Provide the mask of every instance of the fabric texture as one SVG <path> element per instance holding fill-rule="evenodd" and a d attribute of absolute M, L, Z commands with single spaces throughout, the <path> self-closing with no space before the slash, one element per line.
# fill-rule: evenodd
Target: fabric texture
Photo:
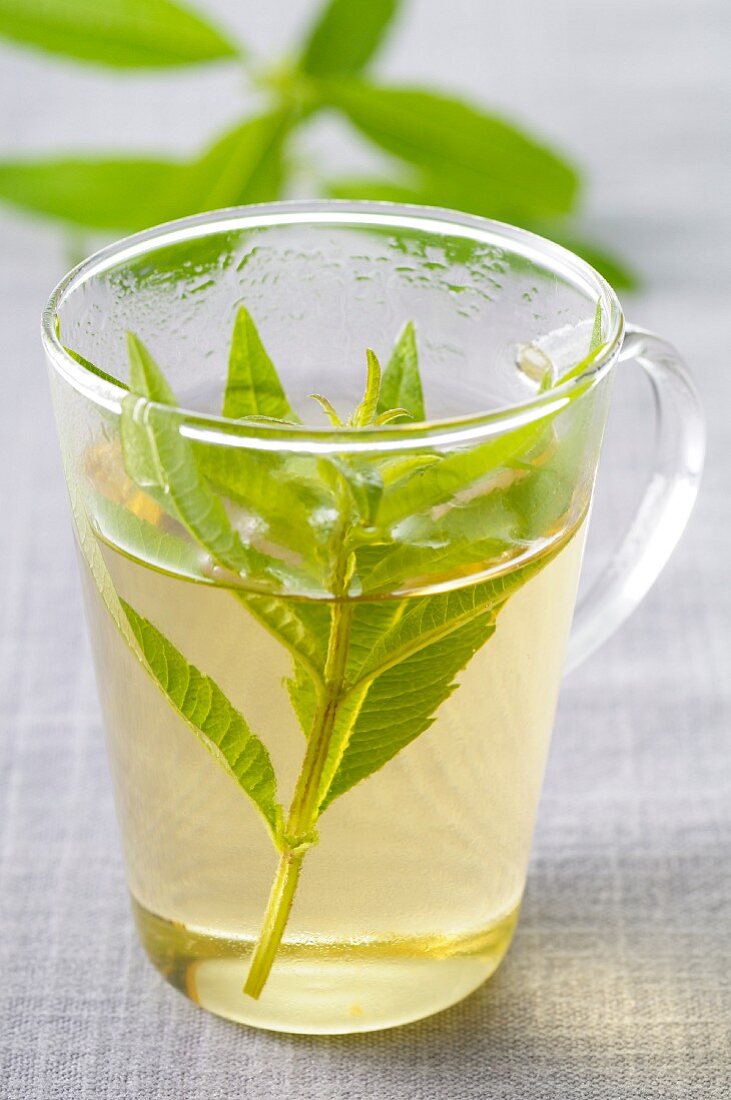
<path fill-rule="evenodd" d="M 731 785 L 728 658 L 731 615 L 728 420 L 731 403 L 727 324 L 731 247 L 731 215 L 725 200 L 731 180 L 727 121 L 731 75 L 723 47 L 729 12 L 725 0 L 617 0 L 606 19 L 586 3 L 489 5 L 453 0 L 447 18 L 459 64 L 443 54 L 444 7 L 433 0 L 414 6 L 382 67 L 388 75 L 427 79 L 434 74 L 562 139 L 582 157 L 593 179 L 588 225 L 643 272 L 646 289 L 627 304 L 631 319 L 658 330 L 680 348 L 694 369 L 709 414 L 710 444 L 707 474 L 692 524 L 665 573 L 635 618 L 564 685 L 539 820 L 526 900 L 516 941 L 497 976 L 472 997 L 441 1015 L 390 1033 L 312 1040 L 247 1030 L 206 1015 L 169 988 L 144 959 L 129 914 L 60 464 L 37 335 L 37 320 L 47 292 L 66 267 L 60 232 L 1 212 L 4 262 L 0 266 L 3 354 L 1 426 L 0 623 L 0 1096 L 13 1100 L 275 1100 L 473 1100 L 723 1100 L 731 1094 Z M 4 147 L 104 147 L 111 117 L 120 146 L 190 146 L 189 126 L 204 136 L 238 93 L 238 76 L 209 76 L 207 99 L 190 76 L 115 81 L 90 70 L 80 75 L 2 46 L 2 101 L 16 104 L 4 125 Z M 649 396 L 630 369 L 618 379 L 594 519 L 588 573 L 628 517 L 652 443 Z M 216 15 L 265 50 L 282 45 L 281 25 L 312 10 L 307 2 L 233 5 L 217 0 Z M 47 112 L 49 87 L 63 112 Z M 338 136 L 323 132 L 323 147 L 332 148 Z"/>

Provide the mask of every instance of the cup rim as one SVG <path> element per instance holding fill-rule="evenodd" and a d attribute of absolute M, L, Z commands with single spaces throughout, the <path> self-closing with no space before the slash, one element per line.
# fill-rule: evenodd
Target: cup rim
<path fill-rule="evenodd" d="M 63 346 L 56 329 L 57 312 L 65 299 L 90 279 L 119 264 L 164 246 L 216 233 L 281 225 L 320 224 L 343 226 L 415 227 L 442 235 L 461 236 L 507 249 L 551 268 L 600 303 L 609 328 L 603 348 L 580 375 L 525 400 L 454 418 L 354 429 L 309 425 L 284 425 L 243 422 L 138 397 L 143 406 L 175 414 L 184 435 L 210 443 L 259 449 L 317 452 L 406 449 L 428 445 L 455 445 L 478 441 L 556 413 L 576 397 L 577 390 L 591 390 L 614 366 L 624 337 L 625 322 L 619 299 L 610 284 L 584 260 L 551 240 L 503 222 L 436 207 L 368 201 L 326 200 L 295 200 L 226 208 L 163 223 L 119 240 L 92 254 L 66 274 L 53 290 L 43 311 L 41 337 L 46 354 L 59 375 L 87 399 L 118 416 L 129 391 L 110 379 L 101 377 L 73 358 Z"/>

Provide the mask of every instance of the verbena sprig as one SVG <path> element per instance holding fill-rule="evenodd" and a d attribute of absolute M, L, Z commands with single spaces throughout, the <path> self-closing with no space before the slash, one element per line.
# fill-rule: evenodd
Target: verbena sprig
<path fill-rule="evenodd" d="M 355 597 L 390 593 L 415 580 L 451 578 L 486 563 L 504 566 L 535 540 L 566 525 L 582 457 L 587 421 L 576 415 L 570 434 L 557 445 L 551 417 L 466 449 L 393 457 L 387 452 L 361 459 L 348 452 L 317 458 L 204 444 L 182 435 L 175 394 L 151 354 L 136 336 L 128 334 L 129 390 L 122 402 L 121 449 L 127 488 L 100 483 L 98 468 L 86 508 L 73 498 L 82 547 L 102 598 L 128 644 L 169 703 L 252 802 L 269 832 L 280 860 L 244 989 L 251 997 L 260 996 L 284 934 L 307 850 L 318 841 L 319 818 L 334 800 L 376 772 L 431 725 L 440 706 L 456 688 L 456 676 L 495 632 L 504 603 L 551 557 L 544 554 L 465 587 L 403 600 L 363 600 Z M 290 807 L 280 805 L 275 772 L 264 740 L 207 674 L 193 665 L 153 623 L 117 595 L 90 529 L 87 510 L 106 539 L 142 561 L 155 560 L 172 572 L 201 574 L 201 555 L 227 579 L 232 596 L 290 653 L 293 670 L 285 685 L 306 744 Z M 350 416 L 342 418 L 325 397 L 316 398 L 340 430 L 362 431 L 401 418 L 420 420 L 425 416 L 414 325 L 407 324 L 383 372 L 375 352 L 368 350 L 365 394 Z M 299 420 L 248 311 L 240 306 L 235 320 L 222 412 L 236 420 L 294 422 Z M 581 374 L 600 350 L 601 318 L 598 310 L 588 355 L 571 373 Z M 245 536 L 229 516 L 232 503 L 255 521 Z M 310 592 L 320 597 L 307 600 L 286 598 Z"/>
<path fill-rule="evenodd" d="M 254 59 L 250 51 L 200 14 L 168 0 L 0 0 L 0 35 L 58 56 L 128 72 L 217 63 L 243 65 L 263 104 L 257 115 L 241 119 L 192 158 L 177 160 L 135 155 L 88 158 L 71 155 L 0 161 L 0 199 L 32 212 L 89 229 L 107 231 L 142 229 L 163 221 L 216 208 L 277 199 L 303 186 L 297 139 L 316 115 L 335 114 L 382 156 L 379 175 L 344 179 L 315 178 L 315 190 L 334 197 L 401 201 L 454 208 L 523 225 L 565 243 L 599 268 L 618 289 L 633 284 L 633 275 L 612 256 L 582 239 L 574 226 L 579 194 L 579 174 L 562 156 L 509 123 L 463 101 L 426 89 L 381 84 L 366 73 L 401 7 L 399 0 L 328 0 L 290 60 L 269 65 Z M 317 170 L 309 165 L 307 186 Z"/>

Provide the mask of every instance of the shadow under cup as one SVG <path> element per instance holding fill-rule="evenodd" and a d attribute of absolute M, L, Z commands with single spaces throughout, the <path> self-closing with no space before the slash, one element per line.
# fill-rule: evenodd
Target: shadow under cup
<path fill-rule="evenodd" d="M 170 982 L 200 1004 L 230 1019 L 285 1031 L 336 1033 L 394 1026 L 439 1011 L 476 988 L 500 963 L 515 927 L 573 606 L 613 364 L 622 340 L 622 316 L 612 290 L 579 259 L 531 235 L 461 215 L 359 204 L 284 204 L 193 218 L 128 239 L 81 264 L 56 290 L 44 319 L 53 395 L 79 546 L 85 597 L 134 913 L 146 952 Z M 332 426 L 309 394 L 324 394 L 344 420 L 363 398 L 368 347 L 385 369 L 379 403 L 418 408 L 417 361 L 425 415 L 357 428 Z M 287 410 L 286 423 L 272 423 L 268 409 Z"/>

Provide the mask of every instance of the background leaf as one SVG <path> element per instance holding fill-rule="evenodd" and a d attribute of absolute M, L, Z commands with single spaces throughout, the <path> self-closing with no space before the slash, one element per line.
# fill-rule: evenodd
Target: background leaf
<path fill-rule="evenodd" d="M 332 180 L 327 185 L 327 193 L 333 198 L 396 202 L 456 209 L 481 216 L 500 219 L 514 216 L 509 204 L 503 207 L 503 199 L 484 186 L 469 187 L 470 179 L 454 176 L 448 179 L 421 172 L 411 180 L 381 177 L 348 177 Z M 534 217 L 529 211 L 516 216 L 523 227 L 557 242 L 583 258 L 594 267 L 618 290 L 630 290 L 636 288 L 638 281 L 636 275 L 615 256 L 600 245 L 583 239 L 580 234 L 565 225 L 564 219 L 547 220 Z"/>
<path fill-rule="evenodd" d="M 94 229 L 113 230 L 142 229 L 162 221 L 215 208 L 277 197 L 283 181 L 282 149 L 288 126 L 288 116 L 280 110 L 247 121 L 225 134 L 198 158 L 187 162 L 118 158 L 99 159 L 60 158 L 32 161 L 0 162 L 0 198 L 24 209 Z"/>
<path fill-rule="evenodd" d="M 639 284 L 638 276 L 612 252 L 601 245 L 585 239 L 575 230 L 560 223 L 546 223 L 528 227 L 562 245 L 583 258 L 588 263 L 602 274 L 605 279 L 617 290 L 635 290 Z"/>
<path fill-rule="evenodd" d="M 459 179 L 461 188 L 469 193 L 480 193 L 506 216 L 564 214 L 573 208 L 579 182 L 573 168 L 555 154 L 510 125 L 463 102 L 421 90 L 385 87 L 354 80 L 318 80 L 317 85 L 322 102 L 339 110 L 368 138 L 391 154 L 409 162 L 439 178 Z"/>
<path fill-rule="evenodd" d="M 183 190 L 176 198 L 176 217 L 226 206 L 260 202 L 278 198 L 284 181 L 283 149 L 292 121 L 289 108 L 280 108 L 245 121 L 223 135 L 196 160 L 186 165 L 186 174 L 181 182 Z"/>
<path fill-rule="evenodd" d="M 173 194 L 180 178 L 181 166 L 174 163 L 156 160 L 113 158 L 99 160 L 85 160 L 74 158 L 52 158 L 32 161 L 0 162 L 0 196 L 5 201 L 33 212 L 91 228 L 112 230 L 145 227 L 152 224 L 157 216 L 159 196 Z"/>
<path fill-rule="evenodd" d="M 236 57 L 240 51 L 232 41 L 194 12 L 169 0 L 0 0 L 0 34 L 24 44 L 77 59 L 123 68 L 180 66 Z"/>
<path fill-rule="evenodd" d="M 399 6 L 399 0 L 330 0 L 313 28 L 306 43 L 299 67 L 307 74 L 320 76 L 340 74 L 352 74 L 362 70 L 371 59 L 380 45 Z"/>

